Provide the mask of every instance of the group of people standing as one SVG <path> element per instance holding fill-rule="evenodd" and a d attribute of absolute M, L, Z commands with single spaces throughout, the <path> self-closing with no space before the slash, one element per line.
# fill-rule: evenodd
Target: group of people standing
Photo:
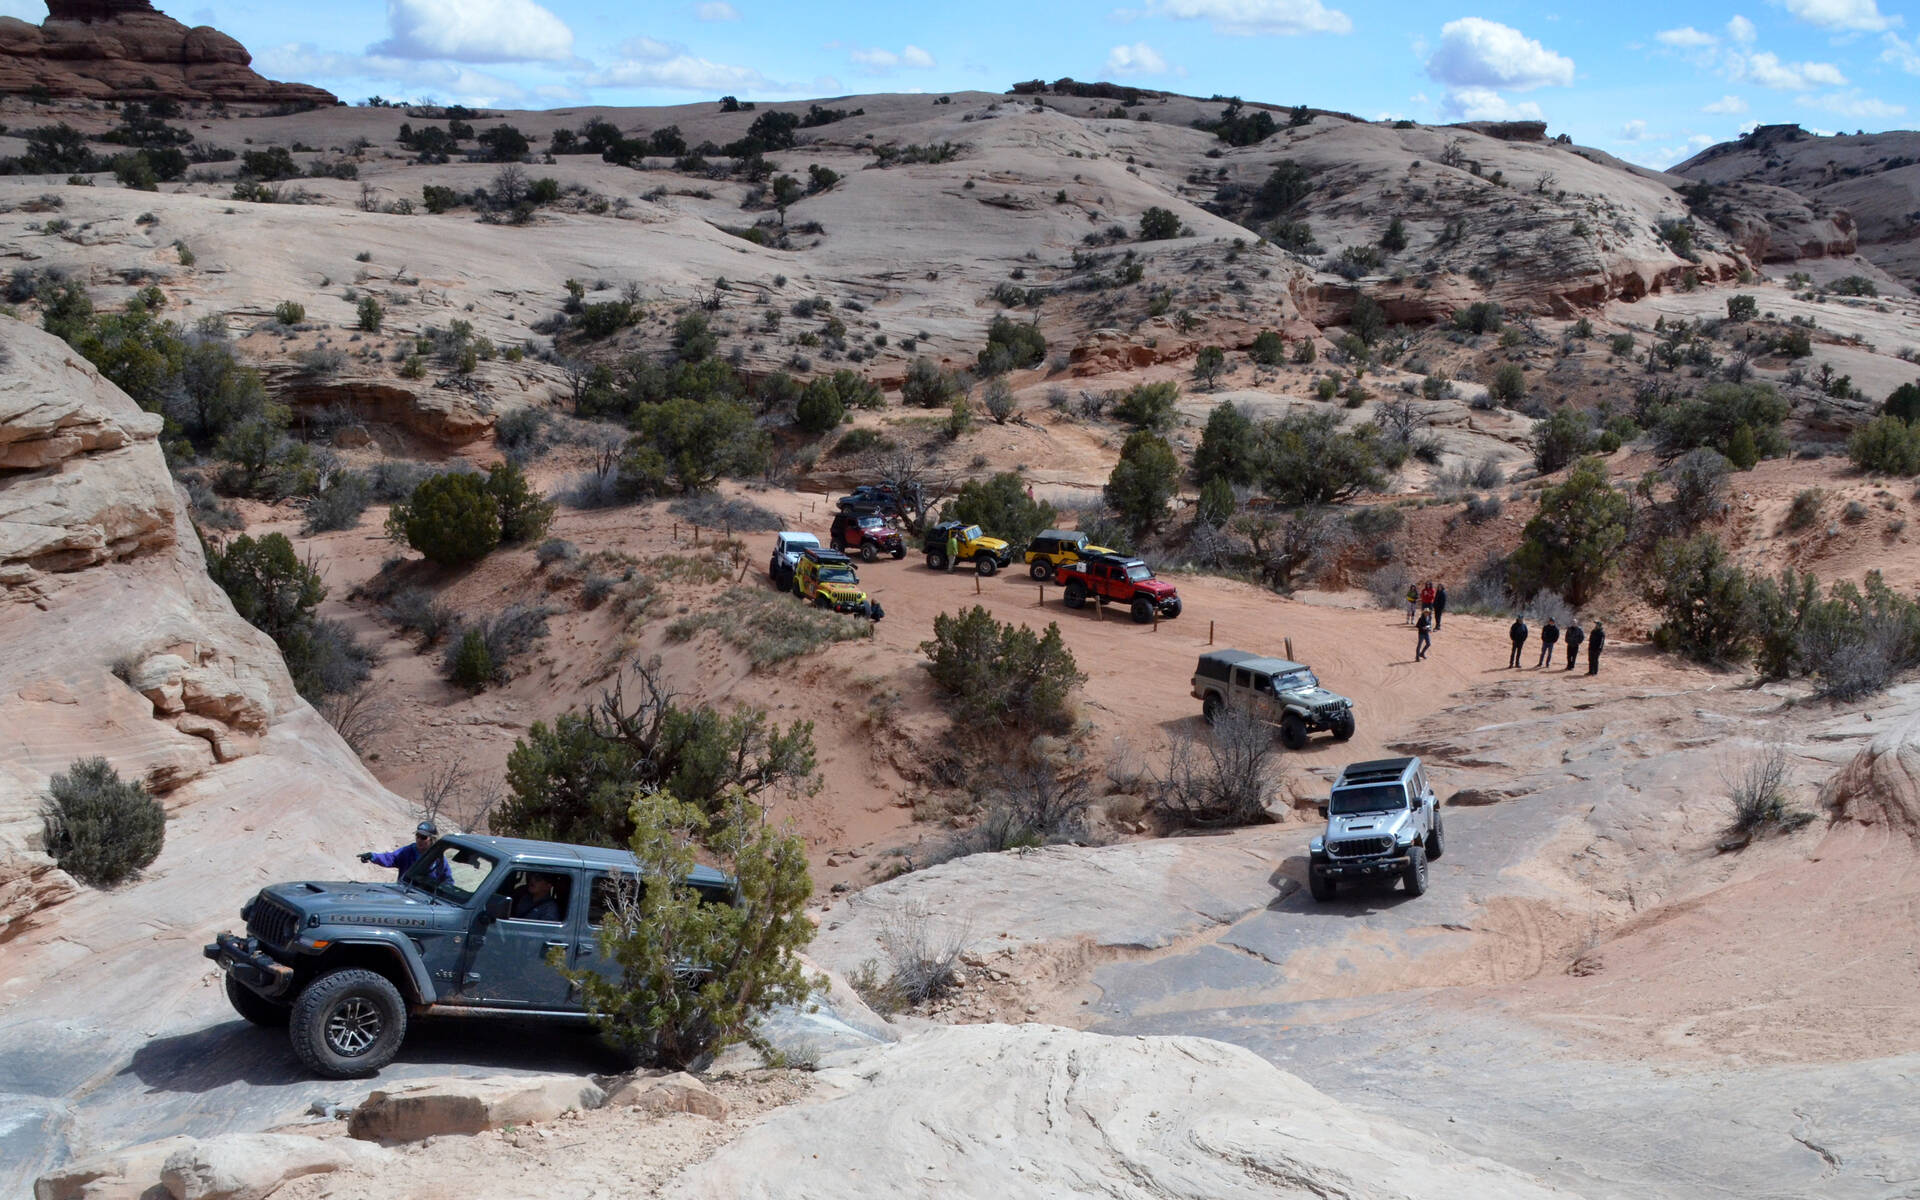
<path fill-rule="evenodd" d="M 1424 660 L 1431 645 L 1431 632 L 1439 629 L 1447 604 L 1447 593 L 1444 586 L 1429 580 L 1417 585 L 1410 584 L 1406 592 L 1407 610 L 1407 623 L 1415 625 L 1417 630 L 1416 661 Z"/>
<path fill-rule="evenodd" d="M 1587 648 L 1588 675 L 1597 675 L 1600 658 L 1606 642 L 1606 634 L 1603 622 L 1595 620 L 1590 633 L 1584 632 L 1576 619 L 1570 621 L 1564 632 L 1564 639 L 1567 649 L 1565 670 L 1572 670 L 1576 667 L 1583 640 Z M 1552 665 L 1557 644 L 1563 640 L 1563 631 L 1554 619 L 1549 617 L 1541 631 L 1541 646 L 1534 670 Z M 1511 651 L 1508 669 L 1523 669 L 1523 650 L 1531 633 L 1522 613 L 1517 615 L 1509 630 Z"/>

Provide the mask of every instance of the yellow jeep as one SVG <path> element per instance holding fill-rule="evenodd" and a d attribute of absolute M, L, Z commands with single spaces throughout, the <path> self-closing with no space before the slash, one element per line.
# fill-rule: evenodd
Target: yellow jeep
<path fill-rule="evenodd" d="M 853 561 L 844 554 L 828 549 L 810 547 L 805 549 L 795 568 L 792 587 L 795 594 L 822 608 L 880 619 L 880 607 L 861 589 Z"/>
<path fill-rule="evenodd" d="M 979 575 L 990 576 L 1010 563 L 1013 553 L 1012 547 L 1004 540 L 984 535 L 979 525 L 948 521 L 930 527 L 926 532 L 923 545 L 928 567 L 939 572 L 948 569 L 948 538 L 953 537 L 957 550 L 953 560 L 954 564 L 971 562 Z"/>
<path fill-rule="evenodd" d="M 1090 544 L 1084 532 L 1048 529 L 1035 536 L 1027 548 L 1024 556 L 1033 579 L 1044 581 L 1052 579 L 1059 568 L 1100 555 L 1118 555 L 1120 551 Z"/>

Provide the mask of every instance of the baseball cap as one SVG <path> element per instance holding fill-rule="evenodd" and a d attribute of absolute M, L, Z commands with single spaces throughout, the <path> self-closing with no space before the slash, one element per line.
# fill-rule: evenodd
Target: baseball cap
<path fill-rule="evenodd" d="M 416 830 L 416 834 L 432 836 L 437 836 L 438 831 L 434 822 L 430 820 L 424 820 L 417 825 Z"/>

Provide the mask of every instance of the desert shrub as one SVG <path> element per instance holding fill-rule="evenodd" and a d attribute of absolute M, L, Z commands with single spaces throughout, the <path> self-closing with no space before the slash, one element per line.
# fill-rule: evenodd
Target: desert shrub
<path fill-rule="evenodd" d="M 1754 585 L 1761 615 L 1760 669 L 1767 678 L 1813 676 L 1821 696 L 1848 701 L 1883 690 L 1897 674 L 1920 664 L 1920 603 L 1891 591 L 1877 571 L 1869 572 L 1863 588 L 1841 580 L 1822 598 L 1816 578 L 1787 570 L 1776 580 L 1758 580 Z"/>
<path fill-rule="evenodd" d="M 1520 546 L 1510 559 L 1514 583 L 1527 595 L 1544 588 L 1558 592 L 1575 605 L 1584 603 L 1604 577 L 1627 539 L 1632 510 L 1629 500 L 1610 485 L 1603 460 L 1590 457 L 1576 463 L 1562 484 L 1541 492 L 1539 512 L 1525 525 Z"/>
<path fill-rule="evenodd" d="M 241 155 L 244 174 L 262 183 L 268 183 L 298 178 L 303 173 L 286 147 L 275 146 L 259 151 L 246 151 Z"/>
<path fill-rule="evenodd" d="M 1748 656 L 1758 629 L 1759 608 L 1748 575 L 1730 563 L 1719 540 L 1705 532 L 1688 539 L 1662 539 L 1649 557 L 1642 594 L 1661 616 L 1652 636 L 1659 649 L 1705 663 L 1737 662 Z"/>
<path fill-rule="evenodd" d="M 747 655 L 753 670 L 762 670 L 840 642 L 870 637 L 873 625 L 866 618 L 793 603 L 790 598 L 756 587 L 731 590 L 707 609 L 676 619 L 665 629 L 668 639 L 677 642 L 687 641 L 703 630 L 710 630 Z"/>
<path fill-rule="evenodd" d="M 1337 503 L 1384 485 L 1376 467 L 1381 459 L 1375 439 L 1363 433 L 1350 433 L 1341 429 L 1338 418 L 1330 412 L 1295 413 L 1263 424 L 1260 442 L 1260 483 L 1266 493 L 1285 507 L 1318 506 Z"/>
<path fill-rule="evenodd" d="M 364 511 L 371 501 L 372 488 L 367 478 L 357 472 L 341 471 L 327 477 L 319 491 L 307 499 L 304 510 L 304 532 L 309 535 L 324 532 L 351 529 L 357 526 Z"/>
<path fill-rule="evenodd" d="M 1271 330 L 1265 330 L 1256 336 L 1249 350 L 1250 359 L 1259 365 L 1277 366 L 1282 365 L 1286 360 L 1287 349 L 1285 340 L 1278 333 Z"/>
<path fill-rule="evenodd" d="M 1207 388 L 1211 389 L 1215 384 L 1226 363 L 1224 350 L 1217 346 L 1207 346 L 1201 348 L 1196 354 L 1192 372 L 1193 378 Z"/>
<path fill-rule="evenodd" d="M 902 401 L 909 405 L 926 408 L 949 408 L 956 396 L 964 395 L 966 385 L 959 376 L 942 368 L 926 357 L 915 358 L 902 385 Z"/>
<path fill-rule="evenodd" d="M 1348 328 L 1367 346 L 1372 346 L 1387 331 L 1388 320 L 1385 308 L 1370 296 L 1362 294 L 1355 298 L 1348 320 Z"/>
<path fill-rule="evenodd" d="M 804 431 L 814 434 L 824 434 L 845 421 L 846 407 L 840 398 L 831 378 L 822 376 L 810 381 L 804 389 L 795 407 L 795 423 Z"/>
<path fill-rule="evenodd" d="M 803 1004 L 811 991 L 798 957 L 813 934 L 804 910 L 812 893 L 805 848 L 799 837 L 778 831 L 742 794 L 728 796 L 722 821 L 666 791 L 628 791 L 634 832 L 626 844 L 637 860 L 639 878 L 618 888 L 600 931 L 601 960 L 619 966 L 617 978 L 593 969 L 568 973 L 603 1036 L 638 1060 L 676 1069 L 690 1066 L 749 1036 L 763 1015 L 777 1006 Z M 693 870 L 699 846 L 706 847 L 705 860 L 734 878 L 731 903 L 720 903 L 681 882 Z M 699 975 L 688 978 L 687 963 L 707 965 Z"/>
<path fill-rule="evenodd" d="M 1253 484 L 1258 472 L 1257 432 L 1253 421 L 1229 401 L 1224 401 L 1211 410 L 1193 459 L 1193 477 L 1203 485 L 1218 479 L 1229 485 L 1246 486 Z"/>
<path fill-rule="evenodd" d="M 441 661 L 443 675 L 458 686 L 477 692 L 487 686 L 504 683 L 510 679 L 512 660 L 523 654 L 548 634 L 547 618 L 551 613 L 545 607 L 513 604 L 493 616 L 465 628 Z"/>
<path fill-rule="evenodd" d="M 1200 486 L 1197 504 L 1197 518 L 1204 525 L 1219 527 L 1225 524 L 1236 512 L 1237 500 L 1231 484 L 1224 477 L 1214 476 Z"/>
<path fill-rule="evenodd" d="M 1179 237 L 1181 232 L 1181 222 L 1178 216 L 1168 209 L 1156 206 L 1148 208 L 1142 215 L 1139 222 L 1139 236 L 1142 241 L 1165 240 Z"/>
<path fill-rule="evenodd" d="M 123 781 L 104 757 L 75 760 L 66 772 L 52 776 L 50 783 L 51 798 L 42 812 L 47 854 L 66 872 L 88 886 L 107 887 L 119 883 L 151 864 L 164 846 L 165 808 L 137 781 Z"/>
<path fill-rule="evenodd" d="M 1848 456 L 1855 468 L 1862 471 L 1903 476 L 1920 475 L 1920 426 L 1890 415 L 1883 415 L 1856 430 L 1848 439 Z"/>
<path fill-rule="evenodd" d="M 1795 494 L 1783 523 L 1786 530 L 1798 532 L 1809 528 L 1817 521 L 1820 508 L 1825 495 L 1819 488 L 1806 488 Z"/>
<path fill-rule="evenodd" d="M 919 646 L 931 661 L 930 673 L 956 724 L 961 729 L 987 730 L 997 727 L 1056 734 L 1066 733 L 1074 723 L 1074 694 L 1085 679 L 1055 624 L 1050 622 L 1044 635 L 1025 627 L 997 622 L 986 608 L 977 605 L 958 614 L 937 614 L 933 638 Z"/>
<path fill-rule="evenodd" d="M 1001 313 L 989 325 L 987 346 L 977 356 L 976 373 L 983 377 L 1002 374 L 1010 370 L 1037 367 L 1046 358 L 1046 343 L 1036 324 L 1022 324 Z"/>
<path fill-rule="evenodd" d="M 1911 424 L 1920 423 L 1920 381 L 1900 385 L 1889 394 L 1883 403 L 1881 411 L 1886 415 L 1896 417 Z"/>
<path fill-rule="evenodd" d="M 243 534 L 222 547 L 208 548 L 207 571 L 227 594 L 237 613 L 276 642 L 299 694 L 316 703 L 329 694 L 350 690 L 366 677 L 369 667 L 366 653 L 338 623 L 319 620 L 314 611 L 327 592 L 316 570 L 297 556 L 289 539 L 275 532 L 256 539 Z"/>
<path fill-rule="evenodd" d="M 726 714 L 706 706 L 686 707 L 664 685 L 657 660 L 632 664 L 628 679 L 618 681 L 583 710 L 564 714 L 551 723 L 536 721 L 510 752 L 507 764 L 508 797 L 491 822 L 496 832 L 539 839 L 594 845 L 621 845 L 631 841 L 636 829 L 631 803 L 636 791 L 667 790 L 712 815 L 721 812 L 732 788 L 750 794 L 807 792 L 817 786 L 812 722 L 797 722 L 784 728 L 769 721 L 767 712 L 746 705 Z"/>
<path fill-rule="evenodd" d="M 669 512 L 686 521 L 707 528 L 725 529 L 735 532 L 762 532 L 778 530 L 785 527 L 782 517 L 770 510 L 743 498 L 726 498 L 714 493 L 701 493 L 676 499 L 669 506 Z"/>
<path fill-rule="evenodd" d="M 383 324 L 385 313 L 384 306 L 374 297 L 370 295 L 361 298 L 357 307 L 357 328 L 364 332 L 379 332 Z"/>
<path fill-rule="evenodd" d="M 1481 497 L 1470 497 L 1466 502 L 1463 512 L 1469 524 L 1481 525 L 1500 516 L 1504 508 L 1503 502 L 1497 494 Z"/>
<path fill-rule="evenodd" d="M 1165 767 L 1153 779 L 1150 796 L 1156 812 L 1178 825 L 1210 827 L 1247 825 L 1267 821 L 1266 802 L 1284 774 L 1276 757 L 1274 731 L 1250 709 L 1237 704 L 1226 707 L 1204 733 L 1177 732 L 1170 741 Z"/>
<path fill-rule="evenodd" d="M 1504 320 L 1504 310 L 1496 303 L 1483 301 L 1474 303 L 1454 313 L 1452 321 L 1454 329 L 1478 335 L 1501 332 Z"/>
<path fill-rule="evenodd" d="M 501 539 L 500 506 L 480 476 L 463 472 L 449 472 L 429 477 L 417 486 L 407 501 L 393 505 L 386 524 L 389 537 L 402 541 L 434 563 L 452 567 L 479 560 L 497 546 Z"/>
<path fill-rule="evenodd" d="M 710 490 L 725 474 L 754 474 L 764 468 L 770 454 L 770 436 L 757 425 L 748 406 L 736 400 L 677 398 L 637 408 L 633 420 L 634 435 L 628 442 L 619 464 L 619 483 L 627 496 L 656 495 L 675 489 L 684 495 Z"/>
<path fill-rule="evenodd" d="M 1524 398 L 1526 394 L 1526 380 L 1524 370 L 1518 363 L 1506 363 L 1497 368 L 1488 386 L 1488 396 L 1498 404 L 1510 405 Z"/>
<path fill-rule="evenodd" d="M 980 399 L 983 406 L 996 424 L 1005 424 L 1018 410 L 1018 404 L 1010 386 L 1002 376 L 985 381 L 981 389 Z"/>
<path fill-rule="evenodd" d="M 407 499 L 421 482 L 436 473 L 426 464 L 400 459 L 382 459 L 370 468 L 367 475 L 373 499 L 377 502 L 390 503 Z"/>
<path fill-rule="evenodd" d="M 1130 434 L 1104 489 L 1104 498 L 1137 537 L 1164 519 L 1168 504 L 1177 492 L 1180 469 L 1178 459 L 1165 439 L 1145 429 Z"/>
<path fill-rule="evenodd" d="M 1299 204 L 1312 190 L 1311 176 L 1303 166 L 1291 159 L 1280 161 L 1255 193 L 1252 214 L 1259 221 L 1277 216 Z"/>
<path fill-rule="evenodd" d="M 1673 463 L 1664 473 L 1672 491 L 1668 512 L 1672 524 L 1682 530 L 1690 530 L 1724 511 L 1727 503 L 1731 465 L 1725 457 L 1710 449 L 1702 448 L 1690 452 Z"/>
<path fill-rule="evenodd" d="M 462 633 L 449 655 L 446 664 L 446 673 L 450 682 L 471 692 L 481 691 L 492 682 L 495 676 L 495 665 L 488 651 L 484 633 L 476 628 L 469 628 Z"/>
<path fill-rule="evenodd" d="M 1751 838 L 1772 831 L 1790 832 L 1811 823 L 1814 814 L 1793 809 L 1788 794 L 1790 780 L 1786 750 L 1777 744 L 1760 749 L 1729 767 L 1724 775 L 1731 812 L 1731 831 Z"/>
<path fill-rule="evenodd" d="M 526 407 L 513 410 L 498 418 L 494 427 L 495 444 L 510 461 L 523 463 L 539 456 L 547 447 L 550 424 L 549 414 L 540 408 Z"/>
<path fill-rule="evenodd" d="M 1344 554 L 1354 540 L 1349 526 L 1331 509 L 1303 507 L 1284 514 L 1272 509 L 1246 511 L 1235 518 L 1229 528 L 1247 540 L 1252 549 L 1252 559 L 1265 583 L 1285 593 L 1326 573 Z"/>
<path fill-rule="evenodd" d="M 970 943 L 971 929 L 966 923 L 940 922 L 920 903 L 908 902 L 889 912 L 882 920 L 879 939 L 887 970 L 886 980 L 868 988 L 881 998 L 883 1006 L 896 1010 L 937 998 L 956 987 L 957 968 Z M 866 974 L 875 975 L 878 965 Z"/>
<path fill-rule="evenodd" d="M 1742 443 L 1746 442 L 1759 457 L 1778 457 L 1788 452 L 1788 443 L 1781 426 L 1788 413 L 1788 404 L 1770 384 L 1709 384 L 1698 397 L 1681 398 L 1654 406 L 1648 416 L 1657 452 L 1665 459 L 1676 458 L 1693 449 L 1706 446 L 1718 451 L 1743 470 L 1756 460 Z"/>
<path fill-rule="evenodd" d="M 285 326 L 294 326 L 303 323 L 306 318 L 306 311 L 300 303 L 291 300 L 279 302 L 274 309 L 274 320 L 279 324 Z"/>
<path fill-rule="evenodd" d="M 985 480 L 971 480 L 963 484 L 943 514 L 943 518 L 979 525 L 989 535 L 1001 538 L 1016 548 L 1023 548 L 1034 536 L 1054 523 L 1058 515 L 1054 506 L 1045 501 L 1031 499 L 1022 476 L 1015 472 L 1001 472 Z"/>
<path fill-rule="evenodd" d="M 1542 474 L 1558 471 L 1586 452 L 1593 438 L 1591 418 L 1587 412 L 1566 404 L 1556 409 L 1547 417 L 1537 421 L 1532 426 L 1531 439 L 1536 469 Z"/>
<path fill-rule="evenodd" d="M 1726 306 L 1728 320 L 1737 323 L 1751 321 L 1758 316 L 1758 301 L 1754 296 L 1746 294 L 1737 294 L 1727 299 Z"/>
<path fill-rule="evenodd" d="M 393 595 L 380 609 L 380 615 L 393 623 L 403 632 L 420 634 L 423 639 L 423 648 L 436 644 L 450 633 L 457 623 L 457 616 L 450 607 L 439 602 L 428 589 L 415 586 L 402 589 Z"/>
<path fill-rule="evenodd" d="M 1113 412 L 1117 418 L 1140 429 L 1161 429 L 1172 422 L 1179 396 L 1179 386 L 1171 380 L 1155 383 L 1141 383 L 1128 390 L 1114 405 Z"/>
<path fill-rule="evenodd" d="M 540 543 L 535 552 L 536 561 L 542 568 L 556 563 L 571 561 L 579 556 L 578 547 L 572 542 L 558 538 L 550 538 Z"/>

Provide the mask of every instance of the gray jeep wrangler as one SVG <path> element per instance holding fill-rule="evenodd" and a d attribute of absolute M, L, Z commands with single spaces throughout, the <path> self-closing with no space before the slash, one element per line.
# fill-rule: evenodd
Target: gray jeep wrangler
<path fill-rule="evenodd" d="M 1304 749 L 1310 732 L 1327 731 L 1338 741 L 1350 740 L 1356 729 L 1351 700 L 1321 687 L 1312 670 L 1301 663 L 1225 648 L 1202 655 L 1191 682 L 1193 697 L 1202 701 L 1202 715 L 1210 726 L 1228 704 L 1244 705 L 1279 728 L 1283 744 L 1290 750 Z"/>
<path fill-rule="evenodd" d="M 1410 896 L 1423 895 L 1428 885 L 1428 863 L 1443 854 L 1443 833 L 1438 801 L 1417 756 L 1353 763 L 1344 768 L 1332 788 L 1328 804 L 1320 809 L 1328 822 L 1325 832 L 1310 841 L 1309 885 L 1312 896 L 1319 901 L 1333 899 L 1341 882 L 1400 878 Z"/>
<path fill-rule="evenodd" d="M 517 1016 L 580 1024 L 589 1020 L 580 992 L 554 965 L 615 975 L 621 968 L 601 957 L 598 928 L 617 894 L 639 878 L 633 855 L 612 849 L 470 835 L 453 835 L 440 839 L 397 883 L 305 882 L 267 886 L 241 908 L 246 934 L 222 933 L 203 952 L 222 968 L 228 1000 L 243 1018 L 261 1026 L 287 1026 L 295 1055 L 310 1072 L 332 1079 L 372 1074 L 392 1060 L 404 1040 L 409 1016 Z M 714 903 L 733 902 L 732 877 L 702 866 L 686 882 Z"/>

